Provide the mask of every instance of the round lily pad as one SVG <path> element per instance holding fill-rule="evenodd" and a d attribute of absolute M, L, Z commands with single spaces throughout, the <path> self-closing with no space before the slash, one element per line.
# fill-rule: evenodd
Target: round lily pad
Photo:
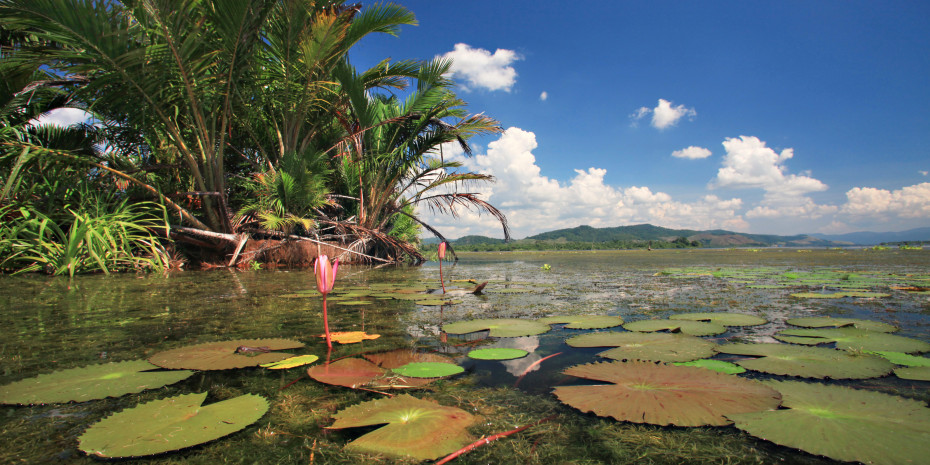
<path fill-rule="evenodd" d="M 544 333 L 551 329 L 549 325 L 537 321 L 516 319 L 479 319 L 459 322 L 443 325 L 442 330 L 451 334 L 465 334 L 485 330 L 490 330 L 489 336 L 494 337 L 516 337 L 536 335 Z"/>
<path fill-rule="evenodd" d="M 374 303 L 373 301 L 357 300 L 347 300 L 341 301 L 335 302 L 339 305 L 346 306 L 359 306 L 370 305 Z"/>
<path fill-rule="evenodd" d="M 370 387 L 376 389 L 406 389 L 423 387 L 433 382 L 435 378 L 418 378 L 400 375 L 393 370 L 412 363 L 430 362 L 447 364 L 457 366 L 450 357 L 435 353 L 414 351 L 409 349 L 397 349 L 392 351 L 363 355 L 366 359 L 381 368 L 392 370 L 383 376 L 376 378 L 369 383 Z"/>
<path fill-rule="evenodd" d="M 762 357 L 754 359 L 739 360 L 734 363 L 748 369 L 773 374 L 813 378 L 860 379 L 884 376 L 892 371 L 893 365 L 883 358 L 867 354 L 857 354 L 835 349 L 797 346 L 786 344 L 755 344 L 735 343 L 717 346 L 716 351 L 724 353 Z"/>
<path fill-rule="evenodd" d="M 392 369 L 392 371 L 402 376 L 417 378 L 436 378 L 455 375 L 464 372 L 464 368 L 456 364 L 436 362 L 414 362 L 403 366 Z"/>
<path fill-rule="evenodd" d="M 850 318 L 816 317 L 807 317 L 803 318 L 793 318 L 786 321 L 790 325 L 815 328 L 828 327 L 835 327 L 837 328 L 850 326 L 858 329 L 889 333 L 897 331 L 899 329 L 892 325 L 876 321 Z"/>
<path fill-rule="evenodd" d="M 400 395 L 390 398 L 384 398 L 366 402 L 349 407 L 334 415 L 335 422 L 328 428 L 337 429 L 381 425 L 383 426 L 362 436 L 348 444 L 345 448 L 363 452 L 385 454 L 396 456 L 410 456 L 417 460 L 431 460 L 451 453 L 470 443 L 473 439 L 466 430 L 476 421 L 476 417 L 459 408 L 443 406 L 433 401 L 418 399 L 408 395 Z"/>
<path fill-rule="evenodd" d="M 700 368 L 658 364 L 645 362 L 601 362 L 571 367 L 563 372 L 567 375 L 612 383 L 600 385 L 564 386 L 555 388 L 554 393 L 559 400 L 579 410 L 630 422 L 681 426 L 726 425 L 731 423 L 723 415 L 774 409 L 779 405 L 780 395 L 775 390 L 755 381 Z"/>
<path fill-rule="evenodd" d="M 538 320 L 539 322 L 551 325 L 554 324 L 566 324 L 564 328 L 575 329 L 601 329 L 623 325 L 623 318 L 616 316 L 588 315 L 579 315 L 577 316 L 557 316 L 545 317 Z"/>
<path fill-rule="evenodd" d="M 919 366 L 915 367 L 903 367 L 894 369 L 894 373 L 898 378 L 910 380 L 925 381 L 930 381 L 930 367 L 926 366 Z"/>
<path fill-rule="evenodd" d="M 766 319 L 753 315 L 737 313 L 721 312 L 701 312 L 697 313 L 687 313 L 671 315 L 669 318 L 672 320 L 704 321 L 724 326 L 746 326 L 761 325 L 768 322 Z"/>
<path fill-rule="evenodd" d="M 678 334 L 625 332 L 598 332 L 576 336 L 565 340 L 568 345 L 574 347 L 617 347 L 597 355 L 616 360 L 646 360 L 666 362 L 682 362 L 705 358 L 712 356 L 716 345 L 712 342 L 696 337 Z"/>
<path fill-rule="evenodd" d="M 738 374 L 746 372 L 746 369 L 730 362 L 720 360 L 708 359 L 702 359 L 688 362 L 679 362 L 673 363 L 673 365 L 682 366 L 691 366 L 709 369 L 723 373 L 730 374 Z"/>
<path fill-rule="evenodd" d="M 249 394 L 205 406 L 201 405 L 207 396 L 205 392 L 177 396 L 150 402 L 116 413 L 92 425 L 78 439 L 78 448 L 88 454 L 103 458 L 117 458 L 146 456 L 189 447 L 211 441 L 238 431 L 259 420 L 268 411 L 268 403 L 263 397 Z"/>
<path fill-rule="evenodd" d="M 769 381 L 765 383 L 782 393 L 782 409 L 751 413 L 725 414 L 734 422 L 736 427 L 753 435 L 785 446 L 797 448 L 813 454 L 826 456 L 835 460 L 885 465 L 925 463 L 930 455 L 930 411 L 922 402 L 872 391 L 851 389 L 845 387 L 793 381 Z"/>
<path fill-rule="evenodd" d="M 327 384 L 355 388 L 367 385 L 376 379 L 383 376 L 386 372 L 386 370 L 367 360 L 356 358 L 348 358 L 325 364 L 319 364 L 309 368 L 307 372 L 310 377 L 315 380 Z"/>
<path fill-rule="evenodd" d="M 271 352 L 275 350 L 298 348 L 305 346 L 302 342 L 286 339 L 244 339 L 228 341 L 214 342 L 182 347 L 157 353 L 149 357 L 149 362 L 164 368 L 177 369 L 208 370 L 220 370 L 249 367 L 282 360 L 293 355 L 289 353 Z"/>
<path fill-rule="evenodd" d="M 95 365 L 57 371 L 49 374 L 45 374 L 0 386 L 0 403 L 29 405 L 50 403 L 79 402 L 120 396 L 131 393 L 137 393 L 147 389 L 153 389 L 178 382 L 191 376 L 194 372 L 186 370 L 170 371 L 154 371 L 160 368 L 143 360 L 137 360 Z"/>
<path fill-rule="evenodd" d="M 911 355 L 902 352 L 886 351 L 869 351 L 869 352 L 880 356 L 888 360 L 896 365 L 901 365 L 909 367 L 930 367 L 930 358 Z"/>
<path fill-rule="evenodd" d="M 484 349 L 478 349 L 470 351 L 467 355 L 471 358 L 481 360 L 510 360 L 525 357 L 529 352 L 520 349 L 508 348 L 486 348 Z"/>
<path fill-rule="evenodd" d="M 678 332 L 694 336 L 707 336 L 721 334 L 727 331 L 725 326 L 718 324 L 700 321 L 678 320 L 657 319 L 655 320 L 643 320 L 626 323 L 622 326 L 629 331 L 645 332 L 666 331 L 675 333 Z"/>
<path fill-rule="evenodd" d="M 346 332 L 331 332 L 330 337 L 333 342 L 337 342 L 341 344 L 347 344 L 358 343 L 364 340 L 373 340 L 379 338 L 381 334 L 368 334 L 362 331 L 350 331 Z M 325 334 L 319 335 L 317 337 L 326 338 Z"/>
<path fill-rule="evenodd" d="M 871 351 L 922 352 L 930 351 L 930 343 L 918 340 L 886 333 L 864 330 L 848 327 L 840 328 L 792 329 L 781 331 L 773 336 L 785 342 L 808 345 L 815 345 L 827 343 L 835 343 L 837 349 L 850 350 Z"/>

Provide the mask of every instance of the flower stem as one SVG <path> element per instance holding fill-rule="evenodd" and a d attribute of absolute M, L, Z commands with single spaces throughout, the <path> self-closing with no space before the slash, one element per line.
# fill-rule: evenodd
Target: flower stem
<path fill-rule="evenodd" d="M 332 346 L 330 332 L 328 325 L 327 302 L 326 297 L 326 293 L 323 296 L 323 315 L 325 334 L 326 342 L 329 349 L 331 350 Z"/>

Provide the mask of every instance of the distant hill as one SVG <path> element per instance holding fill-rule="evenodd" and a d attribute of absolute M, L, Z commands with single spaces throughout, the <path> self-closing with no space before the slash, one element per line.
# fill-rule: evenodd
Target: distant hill
<path fill-rule="evenodd" d="M 930 241 L 930 227 L 924 227 L 898 232 L 859 232 L 837 235 L 813 234 L 813 236 L 826 240 L 838 242 L 844 242 L 857 245 L 873 245 L 890 242 L 923 241 Z"/>

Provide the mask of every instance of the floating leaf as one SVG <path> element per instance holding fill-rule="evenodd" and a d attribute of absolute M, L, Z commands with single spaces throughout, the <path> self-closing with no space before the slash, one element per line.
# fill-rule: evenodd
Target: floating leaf
<path fill-rule="evenodd" d="M 385 374 L 386 370 L 369 361 L 357 358 L 348 358 L 321 365 L 316 365 L 308 369 L 307 373 L 312 379 L 326 384 L 342 386 L 352 388 L 357 388 L 368 384 Z"/>
<path fill-rule="evenodd" d="M 669 318 L 673 320 L 681 320 L 704 321 L 724 326 L 746 326 L 761 325 L 768 322 L 766 319 L 753 315 L 737 313 L 721 312 L 703 312 L 701 313 L 688 313 L 671 315 Z"/>
<path fill-rule="evenodd" d="M 410 456 L 418 460 L 428 460 L 437 458 L 455 451 L 470 443 L 472 439 L 465 429 L 476 422 L 476 418 L 467 412 L 458 408 L 442 406 L 432 401 L 418 399 L 408 395 L 400 395 L 390 398 L 378 399 L 348 407 L 334 415 L 335 422 L 328 428 L 335 429 L 380 425 L 386 425 L 360 437 L 348 444 L 347 448 L 363 452 L 388 454 L 395 456 Z"/>
<path fill-rule="evenodd" d="M 848 318 L 816 317 L 806 317 L 804 318 L 796 318 L 788 319 L 786 323 L 796 326 L 819 328 L 824 327 L 838 327 L 836 328 L 851 326 L 858 329 L 888 333 L 898 331 L 897 327 L 877 321 Z"/>
<path fill-rule="evenodd" d="M 859 462 L 882 465 L 925 463 L 930 454 L 930 411 L 922 402 L 872 391 L 851 389 L 845 387 L 793 381 L 769 381 L 765 383 L 782 393 L 782 409 L 752 413 L 726 414 L 734 422 L 736 427 L 756 437 L 841 461 Z"/>
<path fill-rule="evenodd" d="M 487 348 L 483 349 L 478 349 L 470 351 L 467 355 L 472 359 L 485 360 L 509 360 L 521 358 L 527 356 L 528 352 L 524 350 L 511 348 Z"/>
<path fill-rule="evenodd" d="M 618 347 L 598 354 L 600 356 L 617 360 L 646 360 L 668 362 L 684 362 L 713 356 L 716 344 L 696 337 L 678 334 L 623 332 L 598 332 L 576 336 L 565 340 L 568 345 L 574 347 Z"/>
<path fill-rule="evenodd" d="M 846 350 L 909 352 L 923 352 L 930 351 L 930 344 L 922 341 L 905 337 L 879 332 L 863 330 L 848 327 L 840 328 L 798 329 L 783 330 L 773 336 L 777 339 L 795 344 L 814 345 L 829 343 L 836 343 L 836 348 Z"/>
<path fill-rule="evenodd" d="M 916 367 L 911 367 L 895 368 L 894 373 L 898 378 L 910 380 L 926 381 L 930 381 L 930 367 L 924 366 L 920 366 Z"/>
<path fill-rule="evenodd" d="M 347 300 L 343 301 L 341 301 L 335 302 L 339 305 L 348 306 L 359 306 L 370 305 L 374 303 L 373 301 L 355 300 Z"/>
<path fill-rule="evenodd" d="M 857 354 L 835 349 L 797 346 L 784 344 L 755 344 L 736 343 L 721 345 L 716 348 L 718 352 L 732 354 L 755 356 L 762 358 L 739 360 L 734 363 L 748 369 L 774 374 L 813 378 L 860 379 L 884 376 L 892 371 L 893 365 L 883 358 L 866 354 Z"/>
<path fill-rule="evenodd" d="M 618 326 L 623 324 L 622 318 L 617 316 L 580 315 L 576 316 L 554 316 L 542 318 L 537 321 L 550 325 L 555 324 L 566 324 L 565 328 L 574 329 L 600 329 Z"/>
<path fill-rule="evenodd" d="M 779 405 L 780 397 L 776 391 L 756 381 L 699 368 L 639 362 L 602 362 L 570 367 L 565 374 L 582 378 L 613 383 L 606 385 L 561 386 L 554 389 L 554 393 L 561 401 L 584 412 L 590 411 L 599 416 L 609 416 L 620 421 L 680 426 L 725 425 L 731 423 L 723 416 L 732 413 L 753 412 L 775 408 Z"/>
<path fill-rule="evenodd" d="M 270 369 L 287 369 L 310 364 L 318 360 L 320 358 L 315 355 L 303 355 L 291 357 L 277 362 L 259 365 L 262 367 Z"/>
<path fill-rule="evenodd" d="M 244 339 L 237 340 L 207 343 L 183 347 L 157 353 L 148 358 L 149 362 L 164 368 L 177 369 L 208 370 L 220 370 L 249 367 L 277 361 L 290 357 L 293 354 L 276 352 L 266 352 L 266 350 L 277 350 L 299 348 L 304 346 L 302 342 L 286 339 Z"/>
<path fill-rule="evenodd" d="M 116 413 L 92 425 L 78 439 L 79 449 L 89 454 L 104 458 L 136 457 L 156 454 L 180 449 L 204 443 L 236 432 L 259 420 L 268 411 L 268 403 L 263 397 L 249 394 L 205 406 L 201 405 L 207 396 L 205 392 L 177 396 L 150 402 Z"/>
<path fill-rule="evenodd" d="M 361 331 L 351 331 L 347 332 L 331 332 L 330 335 L 332 341 L 344 344 L 358 343 L 364 340 L 371 340 L 379 338 L 379 334 L 370 335 Z M 321 335 L 317 336 L 325 339 L 325 334 Z"/>
<path fill-rule="evenodd" d="M 746 369 L 735 364 L 726 361 L 710 359 L 702 359 L 689 362 L 679 362 L 673 363 L 673 365 L 682 366 L 691 366 L 709 369 L 727 374 L 738 374 L 746 372 Z"/>
<path fill-rule="evenodd" d="M 392 370 L 413 363 L 431 362 L 448 364 L 452 366 L 457 367 L 451 358 L 440 354 L 414 351 L 409 349 L 398 349 L 391 351 L 364 355 L 365 358 L 380 367 Z M 369 385 L 376 389 L 395 389 L 418 388 L 431 383 L 435 379 L 407 377 L 393 373 L 389 373 L 372 381 Z"/>
<path fill-rule="evenodd" d="M 646 332 L 653 332 L 666 330 L 672 332 L 679 332 L 694 336 L 705 336 L 721 334 L 727 331 L 726 327 L 718 324 L 698 321 L 657 319 L 655 320 L 643 320 L 627 323 L 622 326 L 629 331 Z"/>
<path fill-rule="evenodd" d="M 886 351 L 867 351 L 870 353 L 878 355 L 897 365 L 901 365 L 909 367 L 930 367 L 930 358 L 911 355 L 902 352 Z"/>
<path fill-rule="evenodd" d="M 836 293 L 830 293 L 808 292 L 791 293 L 790 295 L 791 297 L 807 299 L 837 299 L 845 297 L 845 293 L 838 292 Z"/>
<path fill-rule="evenodd" d="M 489 336 L 494 337 L 516 337 L 536 335 L 544 333 L 551 329 L 549 325 L 537 321 L 516 319 L 477 319 L 443 325 L 442 330 L 451 334 L 463 334 L 485 330 L 490 330 Z"/>
<path fill-rule="evenodd" d="M 160 387 L 178 382 L 191 376 L 194 372 L 185 370 L 175 371 L 148 371 L 160 368 L 143 360 L 135 360 L 95 365 L 63 370 L 17 381 L 0 387 L 0 403 L 29 405 L 34 404 L 77 402 L 114 397 Z"/>
<path fill-rule="evenodd" d="M 450 376 L 464 372 L 464 368 L 455 364 L 438 362 L 414 362 L 392 369 L 392 371 L 402 376 L 417 378 L 436 378 Z"/>

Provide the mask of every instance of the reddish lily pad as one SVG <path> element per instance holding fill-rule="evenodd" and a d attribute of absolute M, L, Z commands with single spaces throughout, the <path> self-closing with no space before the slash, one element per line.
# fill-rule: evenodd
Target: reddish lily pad
<path fill-rule="evenodd" d="M 555 324 L 566 324 L 564 328 L 575 329 L 601 329 L 623 325 L 623 318 L 616 316 L 592 315 L 580 315 L 576 316 L 554 316 L 542 318 L 537 321 L 550 325 Z"/>
<path fill-rule="evenodd" d="M 576 336 L 565 340 L 568 345 L 574 347 L 617 347 L 597 355 L 616 360 L 645 360 L 667 362 L 684 362 L 713 356 L 715 343 L 696 337 L 678 334 L 625 332 L 598 332 Z"/>
<path fill-rule="evenodd" d="M 0 403 L 29 405 L 50 403 L 79 402 L 120 396 L 131 393 L 137 393 L 147 389 L 153 389 L 178 382 L 191 376 L 194 372 L 186 370 L 170 371 L 154 371 L 160 368 L 143 360 L 116 362 L 62 370 L 0 386 Z"/>
<path fill-rule="evenodd" d="M 249 394 L 205 406 L 201 405 L 207 396 L 205 392 L 197 394 L 188 394 L 150 402 L 118 412 L 92 425 L 78 439 L 78 448 L 88 454 L 103 458 L 120 458 L 152 455 L 198 445 L 236 432 L 259 420 L 268 411 L 268 403 L 263 397 Z"/>
<path fill-rule="evenodd" d="M 793 381 L 769 381 L 765 383 L 779 391 L 783 397 L 781 409 L 752 413 L 726 414 L 734 422 L 736 427 L 753 435 L 785 446 L 797 448 L 813 454 L 826 456 L 835 460 L 883 465 L 912 464 L 925 463 L 930 455 L 930 410 L 922 402 L 872 391 L 852 389 L 845 387 Z"/>
<path fill-rule="evenodd" d="M 736 343 L 717 346 L 716 351 L 723 353 L 754 356 L 762 358 L 739 360 L 734 362 L 747 369 L 774 374 L 815 378 L 852 379 L 863 379 L 884 376 L 892 371 L 893 365 L 882 357 L 866 354 L 857 354 L 835 349 L 797 346 L 785 344 L 755 344 Z"/>
<path fill-rule="evenodd" d="M 591 412 L 600 416 L 607 416 L 623 421 L 661 425 L 691 426 L 714 425 L 719 426 L 731 424 L 724 416 L 735 413 L 755 412 L 775 408 L 780 404 L 780 395 L 775 390 L 755 381 L 700 368 L 658 364 L 643 362 L 602 362 L 570 367 L 564 374 L 587 379 L 613 383 L 602 385 L 563 386 L 555 388 L 554 393 L 561 401 L 584 412 Z"/>
<path fill-rule="evenodd" d="M 688 313 L 671 315 L 669 319 L 677 320 L 703 321 L 725 326 L 748 326 L 761 325 L 768 322 L 766 319 L 753 315 L 739 313 L 719 312 L 701 312 L 697 313 Z"/>
<path fill-rule="evenodd" d="M 645 332 L 666 331 L 674 333 L 678 332 L 694 336 L 707 336 L 721 334 L 727 331 L 725 326 L 718 324 L 700 321 L 678 320 L 657 319 L 655 320 L 643 320 L 626 323 L 622 326 L 629 331 Z"/>
<path fill-rule="evenodd" d="M 485 330 L 490 330 L 489 336 L 494 337 L 516 337 L 536 335 L 544 333 L 551 329 L 549 325 L 537 321 L 517 319 L 479 319 L 459 322 L 443 325 L 442 330 L 450 334 L 465 334 Z"/>
<path fill-rule="evenodd" d="M 374 380 L 385 375 L 386 370 L 366 360 L 355 358 L 348 358 L 325 364 L 316 365 L 308 369 L 308 375 L 313 379 L 322 383 L 347 387 L 355 389 L 369 384 Z"/>
<path fill-rule="evenodd" d="M 887 351 L 913 353 L 930 351 L 930 343 L 901 336 L 879 332 L 863 330 L 850 327 L 843 327 L 839 328 L 797 329 L 782 330 L 773 337 L 786 342 L 807 345 L 817 345 L 827 343 L 835 343 L 837 349 L 867 351 Z"/>
<path fill-rule="evenodd" d="M 228 341 L 214 342 L 182 347 L 153 354 L 148 361 L 163 368 L 178 369 L 205 370 L 220 370 L 250 367 L 282 360 L 293 355 L 289 353 L 270 352 L 276 350 L 299 348 L 304 346 L 302 342 L 286 339 L 244 339 Z"/>
<path fill-rule="evenodd" d="M 443 406 L 433 401 L 418 399 L 408 395 L 400 395 L 395 397 L 374 400 L 349 407 L 335 414 L 335 422 L 328 428 L 338 429 L 380 425 L 385 425 L 358 438 L 347 445 L 347 449 L 371 453 L 378 453 L 401 457 L 408 456 L 418 460 L 431 460 L 451 453 L 470 443 L 473 438 L 467 433 L 467 428 L 477 421 L 476 417 L 459 408 Z"/>
<path fill-rule="evenodd" d="M 877 321 L 848 318 L 818 317 L 806 317 L 802 318 L 793 318 L 786 321 L 790 325 L 815 328 L 828 327 L 834 327 L 838 328 L 845 327 L 853 327 L 858 329 L 889 333 L 897 331 L 899 329 L 892 325 Z"/>

